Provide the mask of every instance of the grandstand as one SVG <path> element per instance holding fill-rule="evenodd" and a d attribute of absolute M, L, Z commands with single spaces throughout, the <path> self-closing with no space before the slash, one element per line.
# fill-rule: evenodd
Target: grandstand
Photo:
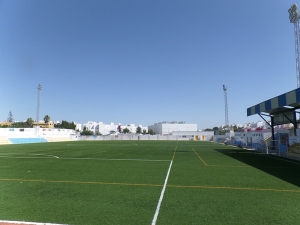
<path fill-rule="evenodd" d="M 245 144 L 248 148 L 250 140 L 250 147 L 256 150 L 269 153 L 269 150 L 274 150 L 274 143 L 278 143 L 276 147 L 276 151 L 278 155 L 288 157 L 289 147 L 290 146 L 295 143 L 299 143 L 300 137 L 300 130 L 296 128 L 298 124 L 296 116 L 296 110 L 300 108 L 300 88 L 296 89 L 265 101 L 248 108 L 247 111 L 247 115 L 249 116 L 257 114 L 270 126 L 271 130 L 262 135 L 262 134 L 258 132 L 259 136 L 253 136 L 257 132 L 253 132 L 251 137 L 248 135 L 241 136 L 239 141 L 243 144 L 247 143 Z M 293 130 L 277 130 L 274 128 L 278 125 L 283 125 L 289 123 L 293 124 Z M 263 117 L 266 116 L 272 121 L 270 123 Z M 248 138 L 246 139 L 242 142 L 242 138 Z"/>

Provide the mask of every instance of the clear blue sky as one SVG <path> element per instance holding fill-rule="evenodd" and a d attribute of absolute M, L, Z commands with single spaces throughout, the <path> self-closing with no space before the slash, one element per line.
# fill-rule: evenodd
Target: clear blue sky
<path fill-rule="evenodd" d="M 62 120 L 84 123 L 91 121 L 108 123 L 112 122 L 126 124 L 133 123 L 145 126 L 162 121 L 184 121 L 198 124 L 198 130 L 225 124 L 225 113 L 223 84 L 227 85 L 229 124 L 236 123 L 256 122 L 262 119 L 258 116 L 247 117 L 246 108 L 297 88 L 294 37 L 294 26 L 289 22 L 288 10 L 293 3 L 300 3 L 288 0 L 246 0 L 192 0 L 188 1 L 164 0 L 87 0 L 83 1 L 71 0 L 53 0 L 49 1 L 33 0 L 0 0 L 0 121 L 6 121 L 11 109 L 15 121 L 23 121 L 30 117 L 36 119 L 38 84 L 42 85 L 40 108 L 40 120 L 47 114 L 53 121 Z"/>

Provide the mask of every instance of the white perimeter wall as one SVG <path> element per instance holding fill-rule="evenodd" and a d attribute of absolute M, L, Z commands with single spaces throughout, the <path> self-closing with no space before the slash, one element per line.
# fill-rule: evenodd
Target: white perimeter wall
<path fill-rule="evenodd" d="M 188 137 L 177 136 L 169 135 L 145 135 L 127 134 L 123 134 L 121 135 L 111 135 L 93 136 L 79 136 L 74 140 L 80 140 L 85 141 L 83 140 L 90 141 L 111 140 L 190 140 L 190 138 Z"/>
<path fill-rule="evenodd" d="M 212 138 L 214 135 L 214 131 L 174 131 L 176 132 L 172 132 L 173 137 L 174 136 L 187 137 L 192 138 L 196 140 L 196 136 L 198 136 L 198 140 L 208 140 L 206 141 L 212 140 Z"/>
<path fill-rule="evenodd" d="M 25 137 L 37 137 L 35 136 L 44 137 L 64 137 L 72 135 L 75 135 L 75 131 L 71 129 L 67 129 L 47 128 L 38 128 L 40 129 L 32 128 L 0 128 L 0 136 L 9 137 L 7 138 L 14 137 L 18 137 L 20 138 Z"/>

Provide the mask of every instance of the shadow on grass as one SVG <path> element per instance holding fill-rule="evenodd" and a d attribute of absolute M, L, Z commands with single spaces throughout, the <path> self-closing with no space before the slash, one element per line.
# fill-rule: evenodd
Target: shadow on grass
<path fill-rule="evenodd" d="M 242 149 L 214 149 L 214 150 L 234 159 L 253 167 L 292 184 L 300 187 L 300 181 L 299 177 L 300 171 L 300 161 L 290 159 L 277 156 L 269 155 L 264 154 L 253 151 Z"/>

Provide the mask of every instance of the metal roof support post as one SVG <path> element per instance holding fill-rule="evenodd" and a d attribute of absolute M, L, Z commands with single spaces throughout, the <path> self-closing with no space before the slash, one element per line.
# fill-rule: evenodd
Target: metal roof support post
<path fill-rule="evenodd" d="M 274 119 L 271 115 L 271 126 L 272 138 L 273 142 L 275 140 L 274 127 Z"/>
<path fill-rule="evenodd" d="M 258 113 L 258 114 L 271 128 L 272 136 L 272 140 L 275 140 L 274 130 L 273 123 L 274 125 L 274 120 L 273 116 L 267 115 L 264 116 L 269 116 L 271 119 L 271 124 L 266 121 L 261 115 L 261 114 Z"/>
<path fill-rule="evenodd" d="M 297 123 L 296 112 L 294 109 L 294 119 L 293 123 L 294 127 L 294 135 L 297 136 Z"/>
<path fill-rule="evenodd" d="M 283 114 L 286 119 L 290 121 L 290 124 L 291 122 L 294 126 L 294 135 L 297 136 L 296 132 L 297 124 L 296 116 L 296 112 L 297 111 L 293 110 L 294 118 L 292 122 L 289 117 L 287 117 L 285 113 L 279 108 L 278 108 L 281 113 Z"/>
<path fill-rule="evenodd" d="M 258 112 L 258 114 L 270 127 L 273 126 L 260 115 L 265 115 L 263 114 L 259 114 Z M 270 115 L 266 115 L 264 116 L 267 116 L 272 117 Z"/>

